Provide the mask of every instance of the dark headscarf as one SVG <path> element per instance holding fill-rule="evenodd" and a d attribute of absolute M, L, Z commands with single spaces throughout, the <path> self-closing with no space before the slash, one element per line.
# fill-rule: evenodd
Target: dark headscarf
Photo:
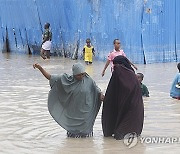
<path fill-rule="evenodd" d="M 133 71 L 135 70 L 131 67 L 130 61 L 125 57 L 120 55 L 120 56 L 115 57 L 113 61 L 113 63 L 115 66 L 119 64 L 121 65 L 121 64 L 127 68 Z"/>

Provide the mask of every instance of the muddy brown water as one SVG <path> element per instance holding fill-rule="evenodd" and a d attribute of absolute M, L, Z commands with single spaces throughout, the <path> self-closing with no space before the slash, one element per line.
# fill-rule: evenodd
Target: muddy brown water
<path fill-rule="evenodd" d="M 37 62 L 43 66 L 46 70 L 52 74 L 71 73 L 71 69 L 72 65 L 75 61 L 68 59 L 53 57 L 49 60 L 43 60 L 37 56 L 33 56 L 9 54 L 0 54 L 0 153 L 5 154 L 12 154 L 16 153 L 23 154 L 62 154 L 60 153 L 74 154 L 78 153 L 87 154 L 111 154 L 115 153 L 130 154 L 159 154 L 180 153 L 180 142 L 168 143 L 150 143 L 149 141 L 143 142 L 139 141 L 134 147 L 130 148 L 124 144 L 124 141 L 117 141 L 112 138 L 104 138 L 103 136 L 101 124 L 101 109 L 98 115 L 94 127 L 94 137 L 85 139 L 74 139 L 66 137 L 66 131 L 63 129 L 53 120 L 48 111 L 47 102 L 48 93 L 50 89 L 48 81 L 41 75 L 39 71 L 33 69 L 32 64 Z M 176 63 L 160 63 L 156 64 L 150 64 L 146 65 L 138 64 L 138 72 L 142 72 L 145 76 L 144 83 L 148 86 L 150 93 L 150 98 L 144 98 L 145 113 L 144 128 L 142 134 L 143 137 L 157 137 L 180 138 L 180 101 L 169 98 L 169 92 L 173 78 L 177 72 Z M 95 62 L 90 66 L 86 66 L 86 71 L 96 82 L 99 87 L 105 92 L 108 83 L 111 75 L 110 68 L 108 68 L 104 77 L 101 77 L 101 72 L 104 66 L 104 62 Z"/>

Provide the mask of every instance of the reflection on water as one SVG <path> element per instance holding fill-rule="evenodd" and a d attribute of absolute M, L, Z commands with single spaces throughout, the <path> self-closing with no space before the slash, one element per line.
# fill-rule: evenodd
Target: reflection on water
<path fill-rule="evenodd" d="M 39 71 L 33 69 L 32 64 L 36 62 L 40 63 L 48 71 L 52 74 L 71 73 L 71 66 L 76 61 L 56 57 L 52 57 L 52 59 L 44 61 L 38 57 L 21 55 L 0 54 L 0 153 L 32 153 L 41 154 L 82 153 L 98 153 L 102 154 L 117 153 L 123 153 L 128 154 L 135 153 L 139 154 L 160 153 L 177 153 L 180 149 L 178 144 L 142 144 L 140 143 L 133 148 L 130 149 L 124 145 L 123 141 L 117 141 L 112 138 L 104 138 L 102 133 L 101 120 L 101 110 L 99 113 L 94 128 L 94 137 L 86 139 L 72 139 L 66 137 L 66 131 L 61 128 L 52 118 L 48 112 L 47 105 L 47 100 L 49 88 L 48 81 L 41 75 Z M 151 98 L 144 98 L 145 112 L 145 122 L 142 136 L 159 136 L 180 137 L 180 101 L 174 100 L 169 97 L 169 90 L 176 71 L 176 63 L 168 63 L 166 64 L 160 64 L 138 65 L 139 71 L 144 73 L 145 77 L 144 82 L 148 86 Z M 98 86 L 105 92 L 111 74 L 109 68 L 107 71 L 105 77 L 101 78 L 101 72 L 104 66 L 104 62 L 94 62 L 93 65 L 86 66 L 87 73 L 96 81 Z"/>

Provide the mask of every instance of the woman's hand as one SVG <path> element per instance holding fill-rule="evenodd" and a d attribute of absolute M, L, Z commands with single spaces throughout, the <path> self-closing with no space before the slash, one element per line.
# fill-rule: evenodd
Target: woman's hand
<path fill-rule="evenodd" d="M 42 68 L 41 65 L 40 66 L 38 63 L 34 64 L 33 63 L 33 68 L 36 69 L 37 67 L 44 76 L 46 78 L 49 80 L 50 80 L 51 76 L 51 75 Z"/>
<path fill-rule="evenodd" d="M 33 68 L 36 69 L 36 68 L 41 69 L 42 67 L 37 63 L 35 64 L 33 64 Z"/>

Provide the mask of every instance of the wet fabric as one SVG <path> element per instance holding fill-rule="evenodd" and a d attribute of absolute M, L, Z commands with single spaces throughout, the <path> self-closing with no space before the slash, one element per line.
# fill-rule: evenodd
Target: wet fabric
<path fill-rule="evenodd" d="M 88 134 L 78 133 L 80 134 L 73 134 L 69 132 L 67 132 L 67 137 L 76 138 L 82 138 L 93 137 L 93 132 L 92 132 Z"/>
<path fill-rule="evenodd" d="M 71 134 L 73 134 L 77 136 L 83 134 L 89 134 L 93 132 L 93 125 L 101 104 L 100 97 L 100 90 L 90 76 L 87 73 L 85 76 L 81 81 L 76 80 L 73 75 L 64 74 L 60 76 L 54 76 L 56 75 L 51 76 L 50 83 L 51 89 L 49 93 L 48 102 L 48 108 L 50 113 L 54 119 L 57 123 Z"/>
<path fill-rule="evenodd" d="M 126 62 L 126 59 L 119 60 L 119 58 L 115 63 L 117 63 L 116 64 L 110 80 L 108 86 L 105 96 L 104 103 L 103 102 L 102 121 L 103 133 L 105 137 L 112 136 L 113 136 L 114 133 L 114 138 L 117 139 L 123 139 L 126 134 L 131 133 L 135 133 L 138 135 L 137 136 L 141 134 L 143 126 L 144 116 L 144 108 L 143 104 L 141 88 L 136 76 L 134 72 L 126 67 L 126 63 L 123 63 L 123 61 Z M 117 64 L 118 60 L 122 64 Z"/>

